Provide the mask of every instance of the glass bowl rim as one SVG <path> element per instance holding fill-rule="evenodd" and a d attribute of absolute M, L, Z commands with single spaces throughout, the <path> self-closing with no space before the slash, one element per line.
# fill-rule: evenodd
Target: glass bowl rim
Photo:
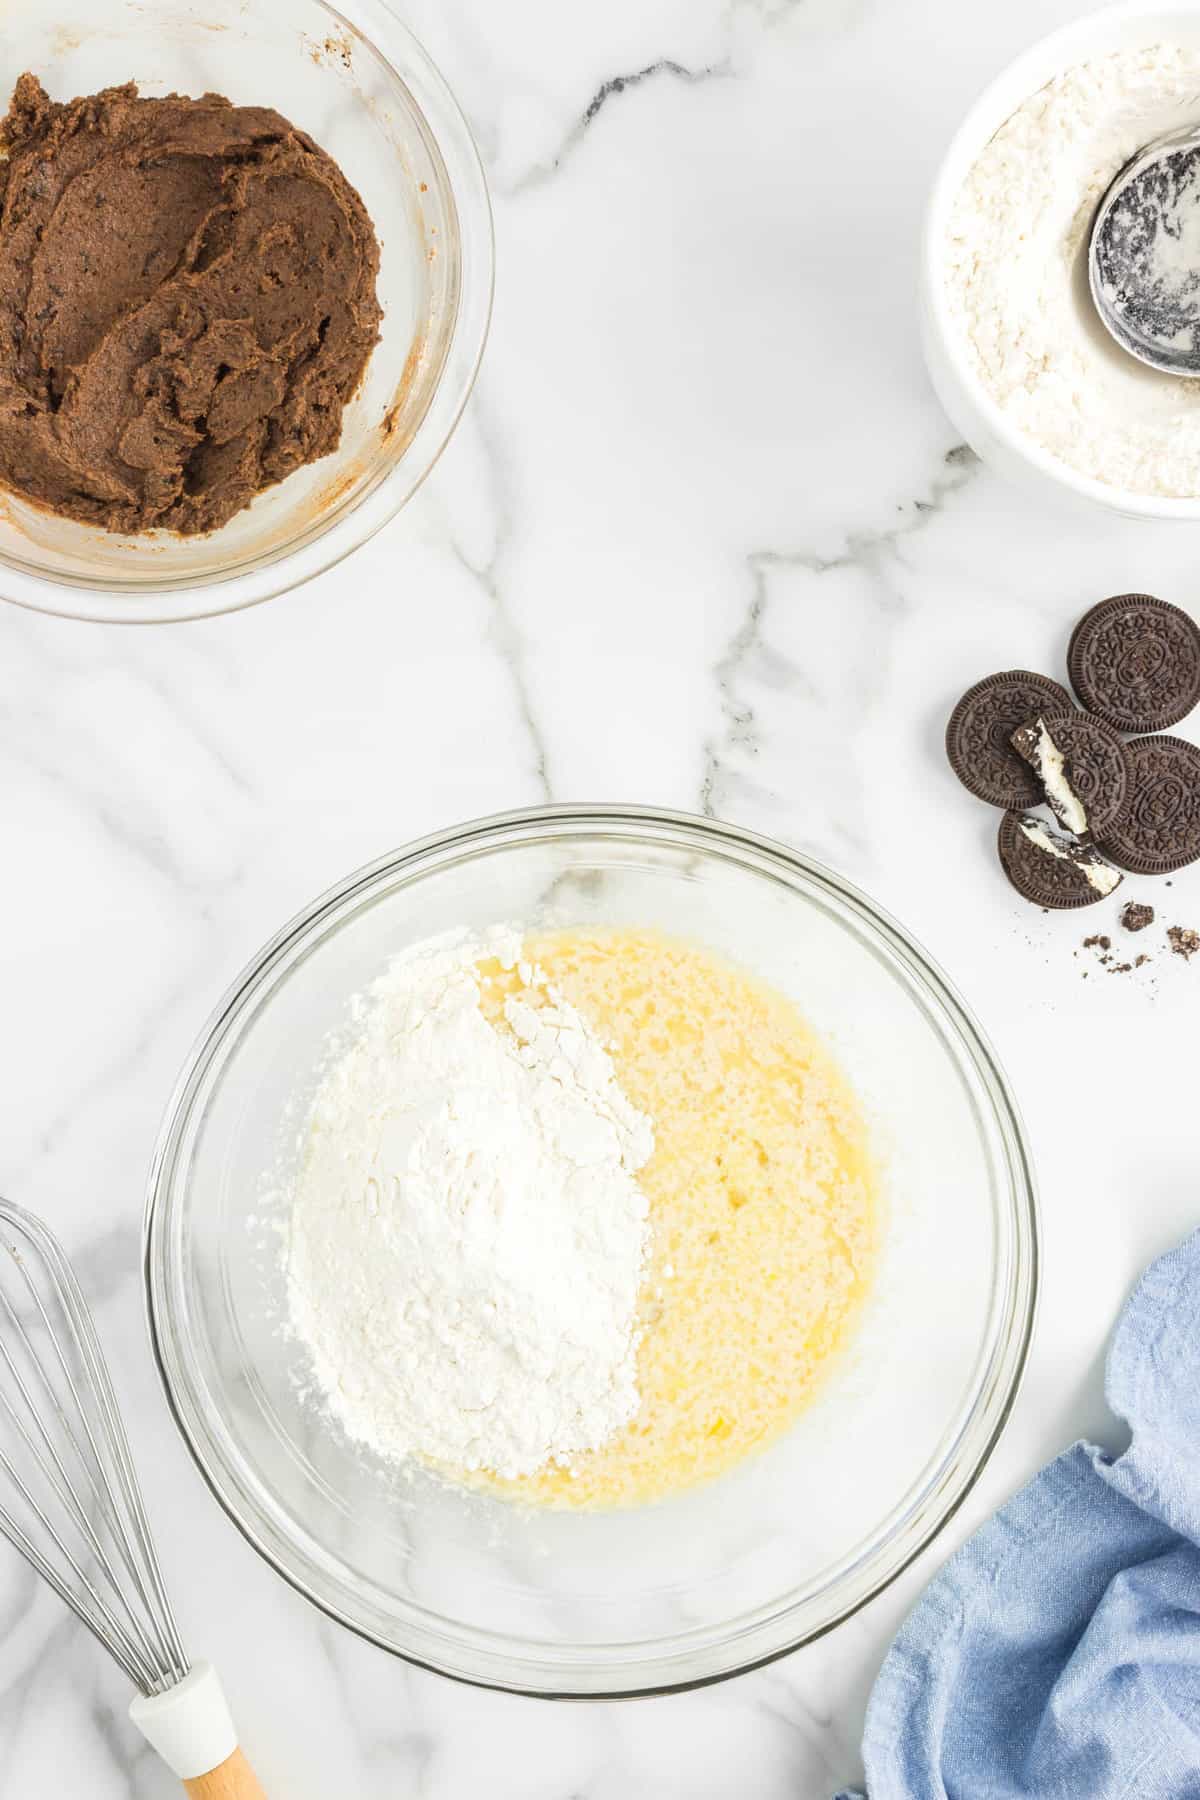
<path fill-rule="evenodd" d="M 1041 1282 L 1041 1231 L 1036 1182 L 1027 1135 L 1008 1080 L 988 1037 L 942 969 L 885 910 L 828 866 L 769 837 L 705 816 L 649 806 L 581 802 L 535 806 L 477 818 L 409 842 L 350 873 L 292 916 L 243 968 L 209 1016 L 188 1055 L 165 1110 L 148 1177 L 142 1244 L 143 1289 L 151 1348 L 169 1410 L 199 1472 L 223 1511 L 265 1562 L 324 1615 L 402 1661 L 468 1684 L 535 1698 L 614 1700 L 657 1696 L 705 1687 L 769 1664 L 834 1630 L 892 1585 L 938 1537 L 974 1488 L 1008 1423 L 1025 1375 L 1035 1330 Z M 874 1539 L 837 1570 L 832 1585 L 851 1584 L 855 1571 L 890 1549 L 893 1557 L 816 1626 L 751 1649 L 727 1665 L 675 1674 L 672 1666 L 690 1653 L 687 1631 L 635 1647 L 629 1663 L 556 1662 L 545 1646 L 430 1614 L 450 1650 L 474 1650 L 476 1666 L 465 1668 L 396 1644 L 313 1588 L 319 1569 L 290 1567 L 267 1540 L 270 1520 L 252 1495 L 257 1518 L 247 1517 L 239 1469 L 211 1466 L 197 1425 L 209 1427 L 191 1389 L 194 1424 L 168 1369 L 167 1343 L 178 1349 L 171 1299 L 156 1255 L 170 1201 L 176 1155 L 198 1085 L 221 1056 L 227 1033 L 301 940 L 332 928 L 378 885 L 408 870 L 410 879 L 484 848 L 508 848 L 607 829 L 619 836 L 655 831 L 678 848 L 731 853 L 754 874 L 754 859 L 815 885 L 898 959 L 929 1003 L 957 1064 L 967 1060 L 983 1087 L 1003 1148 L 1012 1230 L 1008 1267 L 996 1266 L 992 1304 L 1006 1279 L 1008 1305 L 998 1313 L 993 1341 L 981 1352 L 982 1377 L 942 1441 L 919 1493 L 893 1508 L 894 1525 L 882 1543 Z M 700 1655 L 709 1657 L 784 1620 L 805 1603 L 793 1591 L 752 1613 L 705 1628 Z"/>
<path fill-rule="evenodd" d="M 454 435 L 477 379 L 490 331 L 495 291 L 495 233 L 490 194 L 479 149 L 465 113 L 440 68 L 396 11 L 395 0 L 356 0 L 355 13 L 369 12 L 370 27 L 328 0 L 314 0 L 333 25 L 363 41 L 405 94 L 444 166 L 459 250 L 459 275 L 444 356 L 427 404 L 402 454 L 348 511 L 335 511 L 328 521 L 298 533 L 294 545 L 266 554 L 250 553 L 229 567 L 173 578 L 159 585 L 115 578 L 54 577 L 18 556 L 0 552 L 0 600 L 31 611 L 91 623 L 148 625 L 189 622 L 239 611 L 294 591 L 338 566 L 393 520 L 432 474 Z M 396 65 L 397 46 L 402 46 L 421 79 L 420 97 Z"/>

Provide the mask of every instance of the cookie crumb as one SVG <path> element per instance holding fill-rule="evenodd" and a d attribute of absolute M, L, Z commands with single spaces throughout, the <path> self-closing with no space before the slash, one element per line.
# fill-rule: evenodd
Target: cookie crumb
<path fill-rule="evenodd" d="M 1101 934 L 1093 934 L 1083 939 L 1083 948 L 1098 948 L 1105 953 L 1111 949 L 1111 937 Z"/>
<path fill-rule="evenodd" d="M 1172 926 L 1167 929 L 1167 936 L 1172 952 L 1188 960 L 1200 949 L 1200 933 L 1194 929 L 1180 926 Z"/>
<path fill-rule="evenodd" d="M 1131 901 L 1125 905 L 1120 916 L 1120 922 L 1125 929 L 1131 932 L 1139 932 L 1154 923 L 1155 915 L 1154 908 L 1146 904 Z"/>

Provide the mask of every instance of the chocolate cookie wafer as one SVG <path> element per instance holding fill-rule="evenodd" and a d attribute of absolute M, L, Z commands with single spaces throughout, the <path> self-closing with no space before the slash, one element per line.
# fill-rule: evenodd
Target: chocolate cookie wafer
<path fill-rule="evenodd" d="M 946 752 L 954 772 L 973 795 L 994 805 L 1009 808 L 1034 806 L 1042 800 L 1042 789 L 1032 769 L 1018 755 L 1012 744 L 1012 733 L 1041 714 L 1056 714 L 1073 710 L 1068 690 L 1049 678 L 1028 671 L 1014 670 L 995 674 L 975 683 L 955 706 L 946 729 Z"/>
<path fill-rule="evenodd" d="M 1200 858 L 1200 747 L 1171 735 L 1141 737 L 1125 745 L 1130 764 L 1131 783 L 1126 803 L 1118 819 L 1103 832 L 1099 848 L 1122 868 L 1144 875 L 1167 874 Z"/>
<path fill-rule="evenodd" d="M 1074 688 L 1088 711 L 1119 731 L 1142 734 L 1160 730 L 1181 722 L 1200 700 L 1200 626 L 1182 609 L 1147 594 L 1124 594 L 1107 599 L 1088 611 L 1075 627 L 1068 649 L 1068 669 Z"/>
<path fill-rule="evenodd" d="M 1077 836 L 1100 833 L 1118 817 L 1126 801 L 1130 780 L 1129 763 L 1124 743 L 1114 730 L 1086 714 L 1073 710 L 1068 713 L 1055 713 L 1020 727 L 1013 735 L 1013 746 L 1036 773 L 1050 808 L 1064 828 Z"/>
<path fill-rule="evenodd" d="M 1106 863 L 1091 846 L 1082 845 L 1054 831 L 1042 817 L 1010 810 L 1000 823 L 997 851 L 1008 879 L 1023 897 L 1045 908 L 1064 909 L 1089 905 L 1110 895 L 1123 879 L 1119 871 Z"/>

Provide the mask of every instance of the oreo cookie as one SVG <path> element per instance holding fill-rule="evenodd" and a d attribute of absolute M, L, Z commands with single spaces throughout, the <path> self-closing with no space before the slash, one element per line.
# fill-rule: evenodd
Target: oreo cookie
<path fill-rule="evenodd" d="M 1088 611 L 1076 625 L 1067 651 L 1070 679 L 1087 710 L 1118 731 L 1143 735 L 1180 723 L 1200 700 L 1200 626 L 1183 610 L 1147 594 L 1124 594 L 1107 599 Z"/>
<path fill-rule="evenodd" d="M 1068 909 L 1092 904 L 1110 895 L 1123 879 L 1119 871 L 1107 865 L 1091 846 L 1083 845 L 1054 831 L 1044 819 L 1032 814 L 1009 810 L 1001 821 L 997 844 L 1000 861 L 1010 882 L 1024 898 L 1047 909 Z"/>
<path fill-rule="evenodd" d="M 1130 779 L 1129 764 L 1124 743 L 1115 731 L 1088 715 L 1075 711 L 1040 716 L 1013 733 L 1014 747 L 1035 772 L 1048 803 L 1062 827 L 1077 836 L 1100 833 L 1115 821 L 1125 804 Z"/>
<path fill-rule="evenodd" d="M 1131 783 L 1126 803 L 1118 819 L 1103 833 L 1099 848 L 1122 868 L 1144 875 L 1167 874 L 1200 858 L 1200 747 L 1171 735 L 1140 737 L 1125 746 L 1130 763 Z"/>
<path fill-rule="evenodd" d="M 973 795 L 998 807 L 1015 808 L 1035 806 L 1042 798 L 1041 787 L 1032 769 L 1022 760 L 1012 745 L 1013 732 L 1041 714 L 1051 715 L 1072 711 L 1071 697 L 1064 687 L 1044 676 L 1021 669 L 994 674 L 978 682 L 963 695 L 950 716 L 946 731 L 946 752 L 955 774 Z"/>

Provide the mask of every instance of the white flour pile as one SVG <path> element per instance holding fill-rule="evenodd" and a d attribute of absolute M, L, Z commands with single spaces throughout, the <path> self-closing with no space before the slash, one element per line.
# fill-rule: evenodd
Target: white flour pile
<path fill-rule="evenodd" d="M 521 959 L 520 934 L 499 927 L 484 938 L 436 939 L 398 958 L 358 1003 L 355 1031 L 326 1070 L 310 1113 L 308 1145 L 293 1195 L 288 1255 L 289 1316 L 329 1405 L 350 1435 L 389 1459 L 413 1455 L 464 1469 L 519 1476 L 603 1444 L 637 1409 L 635 1310 L 646 1251 L 647 1204 L 635 1177 L 654 1149 L 651 1124 L 621 1094 L 609 1055 L 584 1020 Z M 520 971 L 520 994 L 505 1001 L 506 1033 L 484 1018 L 474 965 L 485 956 Z"/>
<path fill-rule="evenodd" d="M 1160 45 L 1120 51 L 1067 71 L 1026 101 L 1000 129 L 975 162 L 954 206 L 945 245 L 944 277 L 947 294 L 980 379 L 1015 425 L 1058 459 L 1097 481 L 1138 493 L 1180 497 L 1200 496 L 1200 382 L 1160 374 L 1137 363 L 1112 341 L 1095 314 L 1087 286 L 1086 247 L 1096 206 L 1115 174 L 1150 138 L 1200 120 L 1200 50 Z"/>

